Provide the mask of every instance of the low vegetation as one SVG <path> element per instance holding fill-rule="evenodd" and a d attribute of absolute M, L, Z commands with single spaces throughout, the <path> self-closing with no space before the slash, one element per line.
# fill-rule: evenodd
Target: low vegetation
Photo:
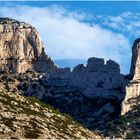
<path fill-rule="evenodd" d="M 82 138 L 99 138 L 99 136 L 88 130 L 83 128 L 81 125 L 76 122 L 69 116 L 65 114 L 60 113 L 59 110 L 54 109 L 51 105 L 47 105 L 41 102 L 33 97 L 27 97 L 8 93 L 1 91 L 0 94 L 0 111 L 1 109 L 0 118 L 0 138 L 14 138 L 12 137 L 21 138 L 75 138 L 73 139 Z"/>
<path fill-rule="evenodd" d="M 128 100 L 133 104 L 132 109 L 133 110 L 131 110 L 123 116 L 121 116 L 117 119 L 107 124 L 106 129 L 103 133 L 104 133 L 104 137 L 113 137 L 111 138 L 115 137 L 118 138 L 135 139 L 140 139 L 140 95 L 139 97 Z"/>

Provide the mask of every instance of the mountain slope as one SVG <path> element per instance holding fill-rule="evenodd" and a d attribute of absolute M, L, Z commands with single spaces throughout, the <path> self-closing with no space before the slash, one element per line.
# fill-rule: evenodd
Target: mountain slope
<path fill-rule="evenodd" d="M 74 139 L 81 138 L 92 138 L 96 139 L 100 138 L 98 135 L 88 130 L 83 128 L 82 126 L 75 122 L 68 116 L 64 114 L 62 114 L 57 110 L 56 110 L 50 106 L 42 103 L 34 98 L 30 97 L 26 97 L 18 95 L 11 93 L 5 93 L 1 91 L 0 94 L 0 138 L 49 138 L 53 139 L 54 138 L 70 138 Z"/>

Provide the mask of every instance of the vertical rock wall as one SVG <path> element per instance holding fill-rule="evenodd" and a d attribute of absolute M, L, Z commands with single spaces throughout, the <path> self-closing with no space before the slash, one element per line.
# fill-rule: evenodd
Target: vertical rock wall
<path fill-rule="evenodd" d="M 130 73 L 131 79 L 129 83 L 126 87 L 126 93 L 125 98 L 122 104 L 122 109 L 121 114 L 123 115 L 133 108 L 133 103 L 130 103 L 130 101 L 132 98 L 136 98 L 136 97 L 140 96 L 140 39 L 139 39 L 135 40 L 135 41 L 132 48 L 132 57 L 131 66 Z"/>
<path fill-rule="evenodd" d="M 22 73 L 28 70 L 28 69 L 32 69 L 36 71 L 45 72 L 54 70 L 56 67 L 51 59 L 46 55 L 44 51 L 44 47 L 41 39 L 38 33 L 35 28 L 30 25 L 26 23 L 17 21 L 12 19 L 6 18 L 0 18 L 0 69 L 13 72 L 20 72 Z"/>

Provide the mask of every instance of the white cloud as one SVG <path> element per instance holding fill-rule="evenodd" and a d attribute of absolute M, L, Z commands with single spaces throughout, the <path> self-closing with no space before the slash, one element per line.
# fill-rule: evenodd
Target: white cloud
<path fill-rule="evenodd" d="M 123 35 L 104 28 L 99 25 L 95 24 L 90 25 L 82 21 L 91 16 L 84 13 L 79 14 L 75 12 L 71 12 L 66 9 L 57 6 L 45 8 L 25 6 L 20 6 L 18 7 L 0 7 L 0 15 L 2 16 L 9 17 L 25 21 L 31 24 L 37 28 L 40 33 L 42 37 L 47 51 L 50 56 L 54 59 L 70 59 L 74 58 L 81 59 L 86 59 L 90 57 L 101 57 L 107 59 L 111 59 L 115 60 L 121 64 L 128 64 L 130 60 L 130 47 L 128 39 Z M 121 22 L 121 18 L 119 16 L 117 19 L 113 18 L 112 24 L 117 22 Z"/>
<path fill-rule="evenodd" d="M 133 39 L 133 40 L 137 38 L 140 34 L 139 35 L 140 25 L 140 13 L 133 13 L 129 12 L 125 12 L 117 16 L 107 16 L 103 18 L 103 17 L 100 18 L 102 25 L 107 26 L 105 27 L 110 27 L 111 29 L 115 29 L 119 31 L 121 33 L 126 33 L 129 38 L 129 39 Z"/>

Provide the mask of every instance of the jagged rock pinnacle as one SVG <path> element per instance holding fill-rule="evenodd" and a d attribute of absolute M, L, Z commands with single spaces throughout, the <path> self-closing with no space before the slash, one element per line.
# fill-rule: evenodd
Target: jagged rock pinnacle
<path fill-rule="evenodd" d="M 130 82 L 129 80 L 129 84 L 126 87 L 126 93 L 125 98 L 122 104 L 122 109 L 121 114 L 123 115 L 132 109 L 134 104 L 134 100 L 132 104 L 130 101 L 134 98 L 136 98 L 140 96 L 140 38 L 138 38 L 138 39 L 134 41 L 134 43 L 132 47 L 132 56 L 131 67 L 130 74 L 132 78 Z"/>
<path fill-rule="evenodd" d="M 140 79 L 140 38 L 139 38 L 137 39 L 136 39 L 133 45 L 132 50 L 132 57 L 131 66 L 130 75 L 131 75 L 133 79 Z"/>

